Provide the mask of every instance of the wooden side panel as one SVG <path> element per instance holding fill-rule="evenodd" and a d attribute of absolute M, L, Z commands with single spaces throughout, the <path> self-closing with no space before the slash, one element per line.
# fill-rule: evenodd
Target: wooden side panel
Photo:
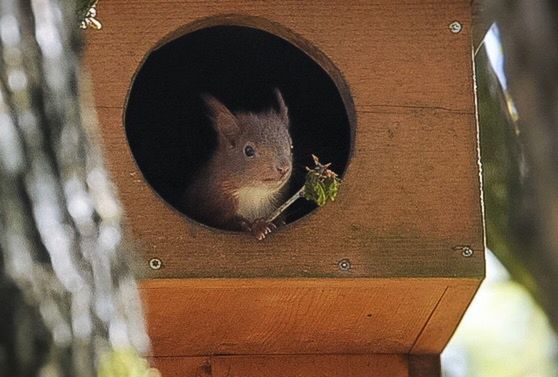
<path fill-rule="evenodd" d="M 212 367 L 213 377 L 339 377 L 368 377 L 372 376 L 395 377 L 409 377 L 407 357 L 402 355 L 308 355 L 292 356 L 283 356 L 239 357 L 220 357 L 214 358 Z"/>
<path fill-rule="evenodd" d="M 104 30 L 89 33 L 87 60 L 91 68 L 110 169 L 121 192 L 133 234 L 146 250 L 146 259 L 157 257 L 163 261 L 163 268 L 149 273 L 150 277 L 444 277 L 481 277 L 483 272 L 483 236 L 472 74 L 470 0 L 376 1 L 285 0 L 241 1 L 139 0 L 135 1 L 111 0 L 99 5 L 99 17 L 103 22 Z M 279 25 L 288 30 L 294 44 L 301 39 L 315 47 L 338 68 L 350 89 L 356 112 L 355 150 L 337 203 L 319 210 L 274 234 L 263 242 L 257 242 L 248 236 L 214 231 L 190 222 L 165 204 L 143 180 L 128 147 L 122 123 L 122 111 L 133 76 L 145 55 L 162 40 L 206 18 L 229 14 L 239 15 L 271 29 Z M 469 246 L 477 251 L 472 258 L 464 258 L 452 248 L 461 245 Z M 458 19 L 464 27 L 459 34 L 450 33 L 448 25 Z M 339 270 L 338 261 L 347 258 L 352 264 L 349 272 Z"/>
<path fill-rule="evenodd" d="M 147 319 L 155 356 L 192 356 L 226 354 L 296 354 L 341 353 L 358 354 L 381 353 L 410 353 L 420 334 L 436 328 L 435 341 L 429 346 L 445 345 L 462 313 L 445 309 L 450 314 L 438 314 L 436 310 L 452 303 L 453 290 L 446 289 L 452 282 L 446 279 L 337 279 L 315 280 L 286 279 L 252 280 L 163 280 L 143 281 L 141 291 L 147 307 Z M 477 280 L 465 282 L 472 286 L 479 285 Z M 447 319 L 437 325 L 440 316 Z M 474 289 L 469 289 L 469 294 L 473 295 Z"/>

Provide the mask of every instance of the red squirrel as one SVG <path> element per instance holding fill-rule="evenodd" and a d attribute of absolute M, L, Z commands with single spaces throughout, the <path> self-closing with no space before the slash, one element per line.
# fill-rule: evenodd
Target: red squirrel
<path fill-rule="evenodd" d="M 292 170 L 292 141 L 289 132 L 289 119 L 288 110 L 280 91 L 275 88 L 275 94 L 279 109 L 255 113 L 247 112 L 232 113 L 228 108 L 213 96 L 205 95 L 203 98 L 210 112 L 212 125 L 218 136 L 217 148 L 206 164 L 202 167 L 184 193 L 184 203 L 195 218 L 208 225 L 228 230 L 249 231 L 260 240 L 277 227 L 265 219 L 285 201 Z"/>

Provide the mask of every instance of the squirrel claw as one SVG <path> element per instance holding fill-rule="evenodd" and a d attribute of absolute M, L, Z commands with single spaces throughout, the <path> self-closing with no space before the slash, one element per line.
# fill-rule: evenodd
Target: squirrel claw
<path fill-rule="evenodd" d="M 263 219 L 258 219 L 256 220 L 251 224 L 250 231 L 257 239 L 261 241 L 262 240 L 275 229 L 277 228 L 276 225 L 271 222 L 269 222 L 262 218 Z"/>

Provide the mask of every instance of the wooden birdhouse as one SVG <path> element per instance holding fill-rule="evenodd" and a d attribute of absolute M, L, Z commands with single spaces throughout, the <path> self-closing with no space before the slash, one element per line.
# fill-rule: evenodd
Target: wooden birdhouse
<path fill-rule="evenodd" d="M 130 230 L 142 253 L 145 271 L 142 289 L 153 346 L 153 359 L 165 376 L 396 376 L 436 376 L 439 372 L 439 357 L 484 276 L 484 246 L 471 36 L 471 2 L 467 0 L 407 1 L 269 1 L 113 0 L 99 2 L 98 16 L 104 28 L 88 33 L 87 63 L 91 71 L 107 160 L 126 211 Z M 305 166 L 311 165 L 313 153 L 340 175 L 342 182 L 337 201 L 320 208 L 302 200 L 285 213 L 285 224 L 261 242 L 247 232 L 226 230 L 201 221 L 180 201 L 189 184 L 215 151 L 217 141 L 203 95 L 215 96 L 233 112 L 278 109 L 274 89 L 281 92 L 289 112 L 294 164 L 289 189 L 293 194 L 304 182 Z"/>

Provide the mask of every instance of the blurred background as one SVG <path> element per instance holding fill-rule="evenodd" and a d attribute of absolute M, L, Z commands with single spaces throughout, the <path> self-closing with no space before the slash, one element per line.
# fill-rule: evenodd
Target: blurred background
<path fill-rule="evenodd" d="M 100 25 L 91 7 L 96 1 L 0 0 L 0 303 L 0 376 L 118 376 L 114 365 L 136 371 L 125 376 L 156 375 L 138 355 L 149 350 L 136 284 L 125 256 L 126 243 L 122 241 L 121 211 L 92 131 L 97 119 L 83 104 L 91 99 L 82 97 L 80 59 L 83 42 L 78 26 L 96 27 Z M 474 0 L 474 44 L 487 245 L 487 277 L 441 359 L 445 377 L 558 377 L 558 128 L 558 3 L 554 0 Z"/>

